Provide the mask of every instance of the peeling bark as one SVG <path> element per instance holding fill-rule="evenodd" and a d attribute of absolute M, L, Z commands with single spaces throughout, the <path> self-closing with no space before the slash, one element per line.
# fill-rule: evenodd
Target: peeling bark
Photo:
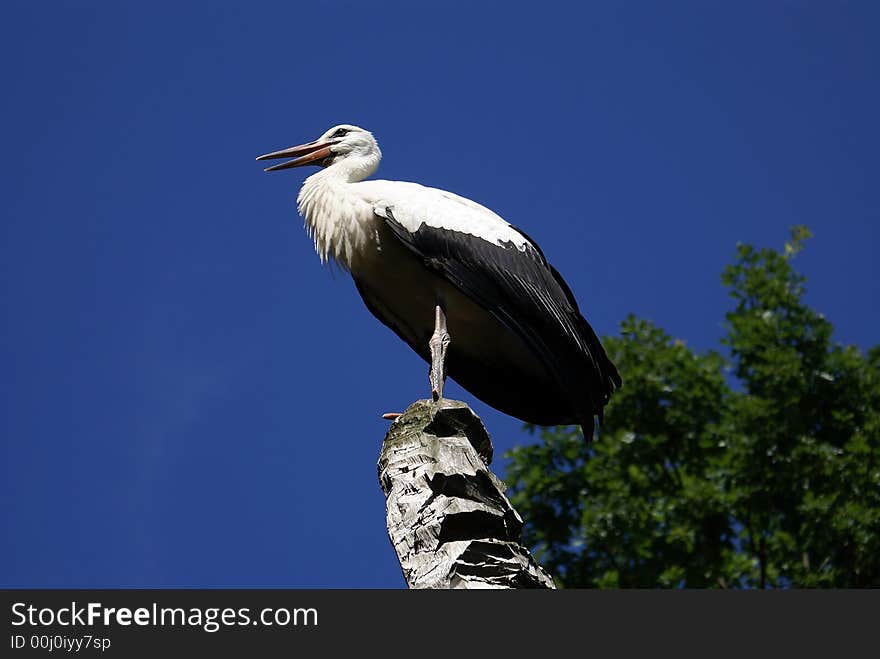
<path fill-rule="evenodd" d="M 385 438 L 378 464 L 379 481 L 386 496 L 388 532 L 409 588 L 554 588 L 553 581 L 520 543 L 522 521 L 504 494 L 505 484 L 488 470 L 493 450 L 489 436 L 479 417 L 464 403 L 445 399 L 439 402 L 421 400 L 414 403 L 391 426 Z"/>

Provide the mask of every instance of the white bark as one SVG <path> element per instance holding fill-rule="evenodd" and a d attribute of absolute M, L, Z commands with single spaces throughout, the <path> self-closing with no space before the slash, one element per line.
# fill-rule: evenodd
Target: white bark
<path fill-rule="evenodd" d="M 481 421 L 465 403 L 448 400 L 439 401 L 419 400 L 393 423 L 385 437 L 378 464 L 379 480 L 387 499 L 387 527 L 409 588 L 554 588 L 552 579 L 520 544 L 522 521 L 504 494 L 505 486 L 487 467 L 493 457 L 491 441 Z"/>

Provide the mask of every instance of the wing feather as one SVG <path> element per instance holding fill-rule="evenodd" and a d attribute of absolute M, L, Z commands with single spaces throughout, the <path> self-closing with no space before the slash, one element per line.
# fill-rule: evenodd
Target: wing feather
<path fill-rule="evenodd" d="M 435 216 L 419 221 L 418 210 L 401 203 L 374 205 L 374 210 L 398 239 L 440 275 L 496 317 L 501 323 L 533 349 L 565 392 L 588 437 L 592 434 L 593 414 L 600 415 L 615 386 L 620 386 L 620 377 L 595 333 L 580 313 L 572 292 L 557 271 L 549 264 L 538 246 L 523 233 L 495 216 L 470 225 Z M 499 235 L 508 235 L 510 240 L 498 240 Z"/>

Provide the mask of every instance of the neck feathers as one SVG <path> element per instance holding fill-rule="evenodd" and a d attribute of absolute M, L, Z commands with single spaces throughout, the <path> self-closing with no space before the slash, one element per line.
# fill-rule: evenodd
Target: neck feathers
<path fill-rule="evenodd" d="M 378 165 L 378 158 L 372 163 L 364 163 L 362 158 L 345 158 L 307 178 L 300 191 L 297 201 L 299 213 L 303 216 L 307 231 L 314 241 L 315 247 L 322 263 L 331 258 L 345 269 L 350 270 L 358 254 L 376 237 L 375 218 L 372 207 L 357 194 L 356 183 L 372 173 Z"/>

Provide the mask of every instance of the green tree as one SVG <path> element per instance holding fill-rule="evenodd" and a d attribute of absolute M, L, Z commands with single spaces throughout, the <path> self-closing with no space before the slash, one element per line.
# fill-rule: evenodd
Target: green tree
<path fill-rule="evenodd" d="M 606 339 L 606 346 L 623 374 L 624 385 L 609 405 L 599 441 L 587 447 L 574 428 L 543 429 L 538 444 L 512 449 L 507 474 L 514 504 L 527 522 L 525 536 L 537 556 L 562 585 L 573 587 L 803 587 L 880 585 L 880 346 L 866 353 L 833 343 L 831 323 L 804 303 L 804 279 L 791 264 L 810 232 L 796 226 L 783 252 L 739 245 L 736 262 L 721 275 L 735 306 L 726 316 L 727 360 L 718 352 L 697 353 L 650 322 L 629 317 L 622 324 L 620 337 Z"/>

